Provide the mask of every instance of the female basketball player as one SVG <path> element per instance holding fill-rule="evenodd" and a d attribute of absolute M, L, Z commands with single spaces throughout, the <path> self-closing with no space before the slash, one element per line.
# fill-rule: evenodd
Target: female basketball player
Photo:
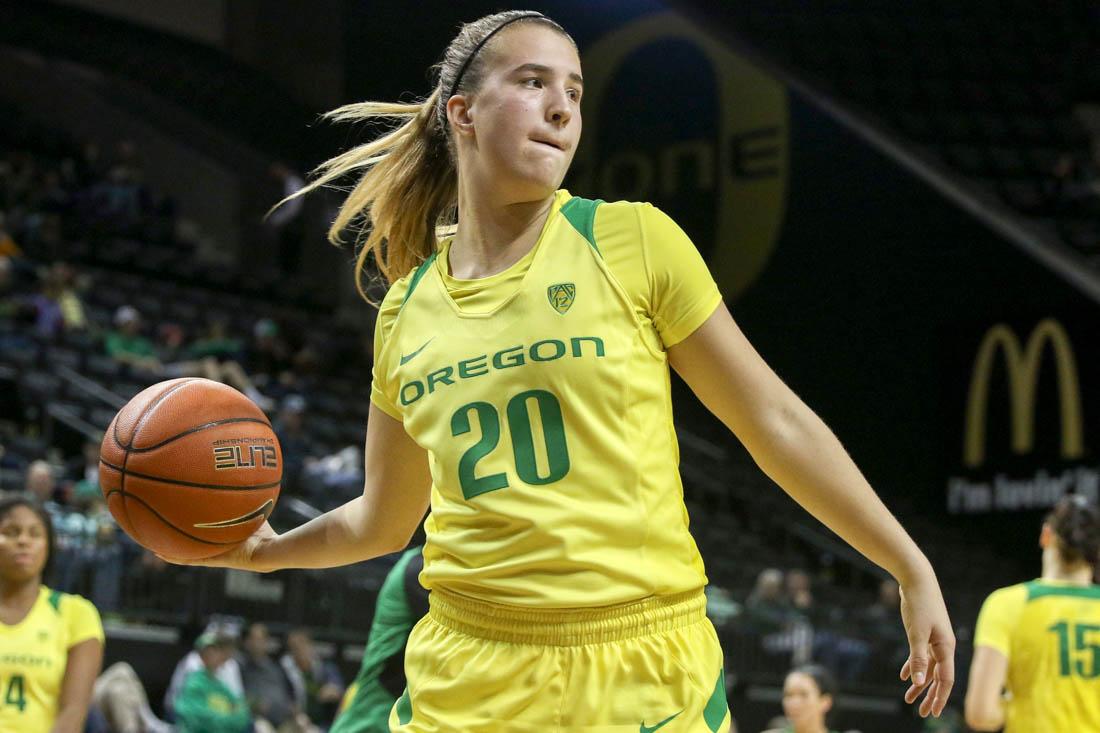
<path fill-rule="evenodd" d="M 1070 496 L 1061 500 L 1047 517 L 1041 529 L 1042 578 L 996 590 L 985 600 L 975 628 L 974 652 L 965 704 L 966 723 L 975 730 L 990 731 L 1069 733 L 1100 730 L 1100 586 L 1092 584 L 1100 557 L 1100 510 L 1082 496 Z"/>
<path fill-rule="evenodd" d="M 804 665 L 789 672 L 784 681 L 782 702 L 784 715 L 789 723 L 786 727 L 773 729 L 764 733 L 830 733 L 826 723 L 826 718 L 833 705 L 836 692 L 836 685 L 832 676 L 824 667 L 817 665 Z"/>
<path fill-rule="evenodd" d="M 281 536 L 264 526 L 242 547 L 206 563 L 258 570 L 342 565 L 403 549 L 430 503 L 421 583 L 431 591 L 430 614 L 411 632 L 406 660 L 408 687 L 390 717 L 398 731 L 480 731 L 611 730 L 724 731 L 729 724 L 719 643 L 705 612 L 703 562 L 687 528 L 670 400 L 669 363 L 744 444 L 762 468 L 802 505 L 899 580 L 912 653 L 902 670 L 923 715 L 942 711 L 952 685 L 954 638 L 931 565 L 876 496 L 829 429 L 767 367 L 736 326 L 696 249 L 670 218 L 647 204 L 590 202 L 559 189 L 580 140 L 583 82 L 577 48 L 563 28 L 538 13 L 511 11 L 465 25 L 443 55 L 437 87 L 423 104 L 354 103 L 329 114 L 337 120 L 404 119 L 403 126 L 327 162 L 305 192 L 353 172 L 364 172 L 332 226 L 330 238 L 369 217 L 371 229 L 357 263 L 359 276 L 371 251 L 391 286 L 378 314 L 363 496 Z M 436 227 L 458 216 L 453 236 L 437 239 Z"/>
<path fill-rule="evenodd" d="M 79 596 L 64 594 L 42 585 L 43 574 L 49 562 L 53 545 L 53 532 L 49 516 L 29 499 L 21 496 L 0 499 L 0 678 L 0 731 L 49 731 L 53 733 L 78 733 L 83 730 L 91 699 L 94 684 L 102 663 L 104 635 L 98 612 L 90 602 Z"/>

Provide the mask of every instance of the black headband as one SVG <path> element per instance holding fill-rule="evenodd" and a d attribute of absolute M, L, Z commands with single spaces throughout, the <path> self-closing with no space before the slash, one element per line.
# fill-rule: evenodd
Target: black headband
<path fill-rule="evenodd" d="M 457 73 L 448 96 L 444 101 L 455 95 L 465 72 L 473 59 L 481 49 L 494 35 L 507 26 L 512 23 L 520 20 L 534 18 L 546 18 L 543 14 L 535 12 L 531 12 L 508 19 L 491 31 L 477 44 L 466 58 L 460 67 Z"/>

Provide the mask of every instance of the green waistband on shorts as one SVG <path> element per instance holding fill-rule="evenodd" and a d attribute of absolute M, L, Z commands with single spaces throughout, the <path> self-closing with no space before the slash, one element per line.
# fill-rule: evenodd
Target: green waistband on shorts
<path fill-rule="evenodd" d="M 706 599 L 702 588 L 667 596 L 656 596 L 632 603 L 602 608 L 548 609 L 531 609 L 487 603 L 436 588 L 429 595 L 430 617 L 439 624 L 468 635 L 491 640 L 557 646 L 573 646 L 615 641 L 682 628 L 706 618 Z"/>

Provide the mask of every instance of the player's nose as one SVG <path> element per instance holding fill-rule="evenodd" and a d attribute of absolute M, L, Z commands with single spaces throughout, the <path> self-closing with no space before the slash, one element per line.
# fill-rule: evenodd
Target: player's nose
<path fill-rule="evenodd" d="M 571 103 L 568 94 L 565 90 L 558 90 L 554 93 L 549 95 L 546 112 L 548 121 L 560 127 L 565 126 L 572 118 L 572 114 Z"/>

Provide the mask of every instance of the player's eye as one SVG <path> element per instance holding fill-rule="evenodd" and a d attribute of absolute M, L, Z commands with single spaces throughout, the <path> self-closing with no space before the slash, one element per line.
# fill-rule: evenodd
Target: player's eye
<path fill-rule="evenodd" d="M 542 80 L 536 77 L 526 78 L 528 79 L 523 80 L 523 84 L 532 88 L 543 88 Z"/>
<path fill-rule="evenodd" d="M 572 101 L 579 101 L 581 96 L 581 92 L 576 89 L 569 89 L 568 92 L 569 96 Z"/>

